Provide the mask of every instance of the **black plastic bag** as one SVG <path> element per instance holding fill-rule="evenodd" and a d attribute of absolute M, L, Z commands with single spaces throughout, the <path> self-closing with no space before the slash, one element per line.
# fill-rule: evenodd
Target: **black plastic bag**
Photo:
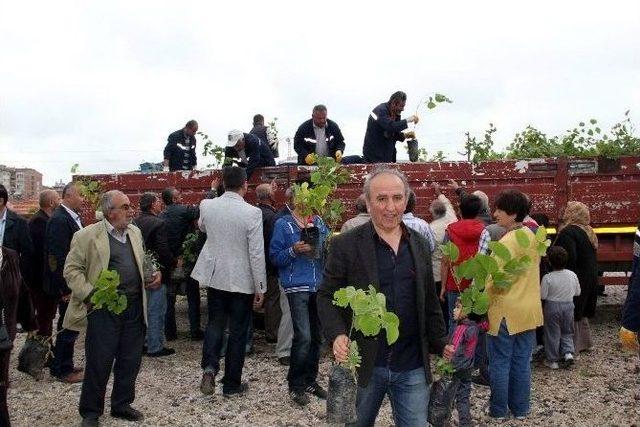
<path fill-rule="evenodd" d="M 18 370 L 32 376 L 32 377 L 38 381 L 44 378 L 44 366 L 50 350 L 48 343 L 45 339 L 33 337 L 27 337 L 25 343 L 20 351 L 18 359 Z"/>
<path fill-rule="evenodd" d="M 431 387 L 430 398 L 428 408 L 428 422 L 434 427 L 443 427 L 450 418 L 455 400 L 456 394 L 460 381 L 457 377 L 443 376 L 439 380 L 434 382 Z"/>
<path fill-rule="evenodd" d="M 419 155 L 418 142 L 416 139 L 412 139 L 407 141 L 407 149 L 409 157 L 410 162 L 417 162 L 419 158 Z"/>
<path fill-rule="evenodd" d="M 329 381 L 327 403 L 327 422 L 331 424 L 344 424 L 355 423 L 357 419 L 356 406 L 356 401 L 357 385 L 353 373 L 348 369 L 340 365 L 334 365 L 331 369 L 329 377 Z"/>

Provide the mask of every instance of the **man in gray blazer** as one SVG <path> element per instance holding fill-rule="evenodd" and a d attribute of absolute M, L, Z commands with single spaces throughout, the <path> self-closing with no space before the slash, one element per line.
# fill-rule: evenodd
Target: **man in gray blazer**
<path fill-rule="evenodd" d="M 203 347 L 202 366 L 204 371 L 200 387 L 203 394 L 210 395 L 215 391 L 215 377 L 219 370 L 219 356 L 225 329 L 228 323 L 230 332 L 225 359 L 225 371 L 222 380 L 224 397 L 243 394 L 249 386 L 240 381 L 245 357 L 245 347 L 252 306 L 257 309 L 262 305 L 266 286 L 265 258 L 263 237 L 262 214 L 260 209 L 245 202 L 243 198 L 247 191 L 247 178 L 245 170 L 239 167 L 227 167 L 223 171 L 224 194 L 216 199 L 204 199 L 200 205 L 199 227 L 207 234 L 206 243 L 198 258 L 191 277 L 207 288 L 208 320 Z"/>

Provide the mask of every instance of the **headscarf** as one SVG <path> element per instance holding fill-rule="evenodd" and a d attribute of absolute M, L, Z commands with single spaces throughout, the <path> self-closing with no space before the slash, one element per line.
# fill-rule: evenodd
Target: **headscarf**
<path fill-rule="evenodd" d="M 563 224 L 561 229 L 569 225 L 573 225 L 582 229 L 587 235 L 595 250 L 598 248 L 598 239 L 590 224 L 590 215 L 588 207 L 584 203 L 576 201 L 569 201 L 566 206 L 563 217 Z"/>

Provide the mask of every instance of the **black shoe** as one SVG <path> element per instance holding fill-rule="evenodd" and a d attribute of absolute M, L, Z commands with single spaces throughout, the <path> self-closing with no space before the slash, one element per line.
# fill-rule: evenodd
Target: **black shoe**
<path fill-rule="evenodd" d="M 143 413 L 133 408 L 129 406 L 118 410 L 111 409 L 111 417 L 118 418 L 130 421 L 140 421 L 144 419 Z"/>
<path fill-rule="evenodd" d="M 193 341 L 202 341 L 204 338 L 204 332 L 201 330 L 195 330 L 197 331 L 192 331 L 190 334 L 190 340 Z"/>
<path fill-rule="evenodd" d="M 149 353 L 145 354 L 149 357 L 162 357 L 172 355 L 176 353 L 175 349 L 171 348 L 167 348 L 165 347 L 159 351 L 151 353 Z"/>
<path fill-rule="evenodd" d="M 317 397 L 322 399 L 326 399 L 327 397 L 327 392 L 317 383 L 315 383 L 305 388 L 307 389 L 304 390 L 308 393 L 312 394 Z"/>
<path fill-rule="evenodd" d="M 300 391 L 292 390 L 289 393 L 290 398 L 297 404 L 301 406 L 305 406 L 310 403 L 310 399 L 309 398 L 304 391 Z"/>
<path fill-rule="evenodd" d="M 165 333 L 165 337 L 166 341 L 173 341 L 177 340 L 177 333 L 173 332 L 174 333 Z"/>
<path fill-rule="evenodd" d="M 83 418 L 81 423 L 80 426 L 83 427 L 98 427 L 99 425 L 99 419 L 97 418 L 92 418 L 86 417 L 88 418 Z"/>
<path fill-rule="evenodd" d="M 200 391 L 205 395 L 212 395 L 215 390 L 215 376 L 213 372 L 204 372 L 201 381 L 200 387 Z"/>
<path fill-rule="evenodd" d="M 290 358 L 289 356 L 285 356 L 283 357 L 279 357 L 278 360 L 279 364 L 283 366 L 289 366 L 290 364 Z"/>
<path fill-rule="evenodd" d="M 487 379 L 480 375 L 473 375 L 471 379 L 473 383 L 479 386 L 487 387 L 490 386 L 489 382 Z"/>
<path fill-rule="evenodd" d="M 237 390 L 229 391 L 223 391 L 223 396 L 227 398 L 244 395 L 248 390 L 249 387 L 247 382 L 243 382 Z"/>

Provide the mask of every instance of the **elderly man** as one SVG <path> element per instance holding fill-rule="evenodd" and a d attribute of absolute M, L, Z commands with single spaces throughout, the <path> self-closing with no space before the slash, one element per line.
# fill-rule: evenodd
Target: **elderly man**
<path fill-rule="evenodd" d="M 278 282 L 278 269 L 271 261 L 268 256 L 268 249 L 272 237 L 277 215 L 277 210 L 273 207 L 274 199 L 274 184 L 260 184 L 256 189 L 257 206 L 262 212 L 263 231 L 267 279 L 267 289 L 264 303 L 265 333 L 267 342 L 276 343 L 282 312 L 280 305 L 280 290 Z"/>
<path fill-rule="evenodd" d="M 207 240 L 199 256 L 191 276 L 203 286 L 207 287 L 208 320 L 203 347 L 202 364 L 203 373 L 200 389 L 203 394 L 212 395 L 215 389 L 215 378 L 220 368 L 219 360 L 227 320 L 230 331 L 225 358 L 225 373 L 223 379 L 223 396 L 228 397 L 243 394 L 248 388 L 248 384 L 241 381 L 242 372 L 245 358 L 245 348 L 252 307 L 259 308 L 262 304 L 266 287 L 266 279 L 262 216 L 260 209 L 245 202 L 243 198 L 247 191 L 247 180 L 245 170 L 239 167 L 225 167 L 223 171 L 224 194 L 218 198 L 201 200 L 199 225 L 201 230 L 207 234 Z"/>
<path fill-rule="evenodd" d="M 343 233 L 349 230 L 365 223 L 370 220 L 370 216 L 367 210 L 366 198 L 362 193 L 357 199 L 355 204 L 356 210 L 358 213 L 356 216 L 346 221 L 342 226 L 340 232 Z"/>
<path fill-rule="evenodd" d="M 275 161 L 272 153 L 266 141 L 263 141 L 255 135 L 244 133 L 238 130 L 231 130 L 228 135 L 227 148 L 231 148 L 235 151 L 246 166 L 246 171 L 247 179 L 249 179 L 256 168 L 270 166 L 275 166 Z"/>
<path fill-rule="evenodd" d="M 386 296 L 387 309 L 397 314 L 400 320 L 400 336 L 391 347 L 383 337 L 367 338 L 357 333 L 353 335 L 358 344 L 362 360 L 358 373 L 357 412 L 357 426 L 373 426 L 385 394 L 389 396 L 396 425 L 426 425 L 431 377 L 430 354 L 441 354 L 444 349 L 448 358 L 452 353 L 452 346 L 446 347 L 447 337 L 440 307 L 431 272 L 429 243 L 418 233 L 405 226 L 402 221 L 410 190 L 406 177 L 396 169 L 382 167 L 367 177 L 364 189 L 371 221 L 332 239 L 322 283 L 318 293 L 318 312 L 325 335 L 332 344 L 334 356 L 339 363 L 348 358 L 350 340 L 348 335 L 352 318 L 352 310 L 339 308 L 332 303 L 334 291 L 349 285 L 366 290 L 370 284 Z"/>
<path fill-rule="evenodd" d="M 38 335 L 45 337 L 50 337 L 52 333 L 52 322 L 55 316 L 57 304 L 57 298 L 51 296 L 44 292 L 43 285 L 43 274 L 45 266 L 45 239 L 46 225 L 53 213 L 60 203 L 60 197 L 56 190 L 43 190 L 39 196 L 39 203 L 40 209 L 36 213 L 29 221 L 29 228 L 30 236 L 34 246 L 33 259 L 33 272 L 30 290 L 38 325 Z"/>
<path fill-rule="evenodd" d="M 189 120 L 183 128 L 171 133 L 168 138 L 164 151 L 164 158 L 163 165 L 165 169 L 170 171 L 189 170 L 195 169 L 197 163 L 196 142 L 195 135 L 198 130 L 198 123 L 194 120 Z"/>
<path fill-rule="evenodd" d="M 162 268 L 163 276 L 168 276 L 170 269 L 176 267 L 178 260 L 169 249 L 165 221 L 158 216 L 161 211 L 161 202 L 157 194 L 149 192 L 143 194 L 140 199 L 140 215 L 134 220 L 134 224 L 139 227 L 144 239 L 145 248 L 153 253 Z M 147 314 L 148 324 L 145 341 L 147 345 L 146 354 L 150 357 L 161 357 L 175 354 L 175 349 L 164 347 L 165 341 L 164 332 L 167 303 L 165 284 L 160 283 L 155 287 L 146 286 L 146 293 L 148 308 Z"/>
<path fill-rule="evenodd" d="M 395 146 L 396 142 L 405 140 L 405 135 L 401 132 L 407 128 L 409 122 L 418 123 L 418 117 L 413 115 L 406 119 L 401 119 L 401 114 L 404 109 L 407 97 L 404 92 L 399 91 L 392 94 L 388 102 L 378 105 L 370 114 L 368 119 L 364 142 L 363 153 L 366 163 L 373 163 L 381 162 L 388 163 L 396 163 L 396 150 Z"/>
<path fill-rule="evenodd" d="M 45 292 L 57 301 L 59 314 L 56 340 L 53 352 L 53 358 L 50 368 L 51 375 L 61 381 L 68 383 L 74 383 L 82 381 L 82 368 L 74 368 L 74 347 L 78 334 L 75 330 L 63 329 L 62 323 L 69 305 L 71 290 L 62 274 L 74 234 L 83 227 L 80 217 L 78 213 L 84 200 L 77 185 L 69 182 L 62 190 L 62 202 L 56 209 L 46 226 L 44 251 L 45 259 L 43 288 Z M 50 323 L 53 319 L 46 319 Z"/>
<path fill-rule="evenodd" d="M 138 228 L 130 223 L 134 212 L 126 195 L 117 190 L 110 190 L 101 197 L 101 208 L 105 219 L 84 228 L 74 235 L 64 269 L 64 276 L 72 292 L 68 309 L 64 321 L 64 327 L 77 331 L 86 326 L 85 354 L 86 370 L 80 397 L 79 412 L 83 419 L 82 426 L 97 426 L 104 409 L 104 397 L 112 369 L 114 374 L 113 387 L 111 395 L 111 416 L 137 422 L 143 419 L 143 413 L 130 407 L 135 397 L 135 384 L 141 363 L 146 319 L 146 303 L 143 268 L 144 251 L 142 234 Z M 94 311 L 90 301 L 94 291 L 94 286 L 101 272 L 106 269 L 116 271 L 121 279 L 117 291 L 127 297 L 127 307 L 121 314 L 115 314 L 104 308 Z M 149 287 L 158 286 L 161 280 L 161 274 L 157 272 Z"/>
<path fill-rule="evenodd" d="M 300 125 L 294 137 L 294 149 L 298 156 L 298 164 L 303 165 L 311 165 L 315 163 L 312 153 L 322 157 L 331 157 L 340 163 L 345 146 L 344 139 L 339 127 L 334 121 L 327 119 L 327 108 L 323 105 L 315 105 L 312 111 L 312 118 L 306 121 Z"/>

